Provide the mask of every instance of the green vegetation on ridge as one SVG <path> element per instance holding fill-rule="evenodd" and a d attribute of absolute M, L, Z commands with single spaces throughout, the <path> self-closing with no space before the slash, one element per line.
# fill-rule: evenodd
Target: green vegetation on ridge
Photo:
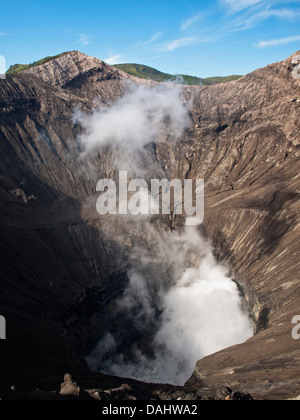
<path fill-rule="evenodd" d="M 46 57 L 42 59 L 27 65 L 21 64 L 16 64 L 12 66 L 8 69 L 7 74 L 11 74 L 11 75 L 20 73 L 21 72 L 25 70 L 27 70 L 33 67 L 36 67 L 51 61 L 65 54 L 67 52 L 53 56 Z"/>
<path fill-rule="evenodd" d="M 173 75 L 161 72 L 153 68 L 144 65 L 128 63 L 129 64 L 120 64 L 113 66 L 133 76 L 141 78 L 158 82 L 175 81 L 176 79 L 180 83 L 187 85 L 209 85 L 227 82 L 231 81 L 236 80 L 243 76 L 238 75 L 234 75 L 226 77 L 217 77 L 201 78 L 193 76 L 183 75 Z"/>
<path fill-rule="evenodd" d="M 225 77 L 218 77 L 200 78 L 195 76 L 183 75 L 174 75 L 161 72 L 151 67 L 139 64 L 129 63 L 127 64 L 119 64 L 114 66 L 114 67 L 127 73 L 133 76 L 144 79 L 151 80 L 158 82 L 176 81 L 180 84 L 189 85 L 210 85 L 222 83 L 232 81 L 238 79 L 243 76 L 236 75 Z M 36 67 L 51 61 L 67 53 L 65 51 L 64 53 L 53 56 L 46 57 L 33 63 L 27 65 L 25 64 L 16 64 L 10 67 L 6 74 L 13 75 L 29 69 L 33 67 Z"/>

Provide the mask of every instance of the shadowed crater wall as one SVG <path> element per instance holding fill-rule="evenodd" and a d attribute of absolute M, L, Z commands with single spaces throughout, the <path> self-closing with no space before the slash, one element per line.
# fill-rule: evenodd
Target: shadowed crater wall
<path fill-rule="evenodd" d="M 100 330 L 106 331 L 115 300 L 121 298 L 128 281 L 128 256 L 126 249 L 140 238 L 138 230 L 132 230 L 133 239 L 126 237 L 126 227 L 122 222 L 115 222 L 115 237 L 107 241 L 108 220 L 99 217 L 95 211 L 96 185 L 99 179 L 115 175 L 115 157 L 110 147 L 101 147 L 90 162 L 78 158 L 82 147 L 78 141 L 82 128 L 72 120 L 76 108 L 87 114 L 100 105 L 110 107 L 129 89 L 124 80 L 149 86 L 150 82 L 140 81 L 81 53 L 70 52 L 46 64 L 0 81 L 0 169 L 1 271 L 0 312 L 7 320 L 7 341 L 1 340 L 1 393 L 14 385 L 28 389 L 56 389 L 66 371 L 75 375 L 86 389 L 95 387 L 95 383 L 116 384 L 114 380 L 89 372 L 84 358 L 98 342 Z M 216 259 L 231 270 L 230 275 L 241 286 L 256 325 L 256 335 L 246 342 L 201 359 L 185 389 L 211 395 L 224 384 L 245 391 L 258 398 L 295 397 L 298 393 L 298 381 L 300 370 L 299 343 L 291 338 L 291 320 L 299 311 L 299 181 L 299 82 L 291 78 L 291 59 L 269 66 L 228 84 L 204 87 L 183 87 L 183 99 L 192 105 L 189 111 L 192 123 L 175 143 L 163 135 L 160 142 L 147 149 L 146 158 L 153 162 L 148 176 L 160 178 L 204 178 L 206 183 L 205 219 L 201 234 L 211 242 Z M 173 217 L 156 222 L 159 229 L 181 231 L 182 219 Z"/>

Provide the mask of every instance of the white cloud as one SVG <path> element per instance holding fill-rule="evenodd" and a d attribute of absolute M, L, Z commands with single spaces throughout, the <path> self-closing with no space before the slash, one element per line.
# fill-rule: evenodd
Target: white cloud
<path fill-rule="evenodd" d="M 181 30 L 183 31 L 187 29 L 191 26 L 197 22 L 202 19 L 203 15 L 203 13 L 200 13 L 196 15 L 192 17 L 191 17 L 183 22 L 182 22 L 181 26 Z"/>
<path fill-rule="evenodd" d="M 163 32 L 158 32 L 154 34 L 149 39 L 145 41 L 141 41 L 136 44 L 135 43 L 135 47 L 146 47 L 152 44 L 163 36 Z"/>
<path fill-rule="evenodd" d="M 169 51 L 173 51 L 179 48 L 180 48 L 192 45 L 199 41 L 198 38 L 194 37 L 186 37 L 171 41 L 165 44 L 165 50 Z"/>
<path fill-rule="evenodd" d="M 232 31 L 238 31 L 247 30 L 253 28 L 257 23 L 263 22 L 273 17 L 280 19 L 291 20 L 296 19 L 300 15 L 299 11 L 294 10 L 286 8 L 282 9 L 272 9 L 268 6 L 266 9 L 256 13 L 249 17 L 249 16 L 240 18 L 236 20 L 228 27 L 225 29 Z"/>
<path fill-rule="evenodd" d="M 92 37 L 82 33 L 79 38 L 78 43 L 82 45 L 87 46 L 90 44 Z"/>
<path fill-rule="evenodd" d="M 251 6 L 258 5 L 256 4 L 262 3 L 262 0 L 221 0 L 221 3 L 225 5 L 229 10 L 232 13 L 236 13 L 247 8 Z"/>
<path fill-rule="evenodd" d="M 163 33 L 164 32 L 158 32 L 156 33 L 147 41 L 142 44 L 145 45 L 145 46 L 150 44 L 154 42 L 160 38 L 162 37 Z"/>
<path fill-rule="evenodd" d="M 116 64 L 120 64 L 122 56 L 123 55 L 115 55 L 110 57 L 109 57 L 104 60 L 107 64 L 112 65 Z"/>
<path fill-rule="evenodd" d="M 292 36 L 284 38 L 276 39 L 265 41 L 260 41 L 257 45 L 258 48 L 265 48 L 269 47 L 282 45 L 291 43 L 295 42 L 300 41 L 300 35 L 296 35 L 298 36 Z"/>

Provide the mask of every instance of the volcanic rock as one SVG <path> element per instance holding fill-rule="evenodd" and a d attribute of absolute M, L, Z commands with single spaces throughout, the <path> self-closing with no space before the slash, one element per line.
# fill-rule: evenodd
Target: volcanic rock
<path fill-rule="evenodd" d="M 76 107 L 89 114 L 99 104 L 108 107 L 124 95 L 128 88 L 128 82 L 148 85 L 96 59 L 77 52 L 71 52 L 45 64 L 0 81 L 0 265 L 0 312 L 7 320 L 7 340 L 0 341 L 1 369 L 0 396 L 6 396 L 12 383 L 25 392 L 39 388 L 46 392 L 56 389 L 67 370 L 85 390 L 118 389 L 125 381 L 91 373 L 82 358 L 95 346 L 100 332 L 106 329 L 105 313 L 115 299 L 121 295 L 127 280 L 124 267 L 116 264 L 116 245 L 105 241 L 103 223 L 98 214 L 84 211 L 84 205 L 95 193 L 96 182 L 104 175 L 113 172 L 110 149 L 101 150 L 93 167 L 73 157 L 82 151 L 77 140 L 81 130 L 72 120 Z M 208 87 L 195 86 L 182 88 L 184 99 L 192 103 L 191 112 L 192 126 L 176 145 L 163 140 L 152 151 L 156 167 L 171 178 L 204 178 L 206 183 L 206 212 L 202 231 L 213 243 L 217 258 L 229 266 L 251 309 L 256 328 L 255 336 L 243 344 L 222 351 L 199 361 L 193 375 L 184 388 L 126 382 L 138 389 L 137 398 L 156 395 L 160 398 L 185 398 L 187 394 L 199 398 L 218 398 L 221 387 L 228 386 L 236 397 L 250 396 L 257 399 L 296 398 L 299 394 L 300 356 L 299 343 L 292 338 L 292 318 L 300 312 L 299 276 L 300 254 L 300 181 L 299 168 L 300 146 L 300 81 L 292 78 L 293 63 L 291 58 L 256 71 L 236 81 Z M 182 221 L 176 218 L 172 222 L 173 229 L 179 229 Z"/>

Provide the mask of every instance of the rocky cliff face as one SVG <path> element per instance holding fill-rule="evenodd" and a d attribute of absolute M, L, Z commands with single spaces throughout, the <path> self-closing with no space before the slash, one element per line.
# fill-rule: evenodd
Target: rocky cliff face
<path fill-rule="evenodd" d="M 122 292 L 126 283 L 125 265 L 116 258 L 117 251 L 125 244 L 107 243 L 102 219 L 94 212 L 86 209 L 85 203 L 96 194 L 95 189 L 98 179 L 113 172 L 111 150 L 103 148 L 91 166 L 78 158 L 81 146 L 77 141 L 81 128 L 72 122 L 73 111 L 78 107 L 87 114 L 99 104 L 109 107 L 129 89 L 124 80 L 139 84 L 150 83 L 133 78 L 98 60 L 77 52 L 71 52 L 43 65 L 0 82 L 0 169 L 1 271 L 0 313 L 7 319 L 7 341 L 1 341 L 1 392 L 6 393 L 13 384 L 22 389 L 55 389 L 66 372 L 73 373 L 79 385 L 87 389 L 118 388 L 125 381 L 92 374 L 86 367 L 82 357 L 95 345 L 100 329 L 105 330 L 110 305 Z M 161 398 L 175 397 L 179 391 L 194 398 L 209 396 L 219 397 L 221 386 L 246 392 L 258 398 L 297 397 L 300 368 L 299 342 L 292 339 L 292 318 L 300 312 L 299 277 L 300 246 L 299 227 L 299 132 L 300 82 L 292 78 L 292 58 L 272 65 L 230 83 L 207 87 L 184 87 L 183 96 L 193 104 L 191 110 L 192 126 L 175 146 L 164 140 L 151 149 L 156 174 L 166 174 L 171 178 L 204 178 L 206 183 L 206 209 L 203 233 L 212 240 L 218 258 L 232 268 L 232 274 L 242 287 L 253 313 L 256 324 L 256 335 L 244 344 L 225 350 L 200 361 L 185 388 L 175 389 L 129 382 L 138 396 L 155 395 Z M 181 221 L 175 218 L 171 221 L 173 229 L 179 229 Z"/>

